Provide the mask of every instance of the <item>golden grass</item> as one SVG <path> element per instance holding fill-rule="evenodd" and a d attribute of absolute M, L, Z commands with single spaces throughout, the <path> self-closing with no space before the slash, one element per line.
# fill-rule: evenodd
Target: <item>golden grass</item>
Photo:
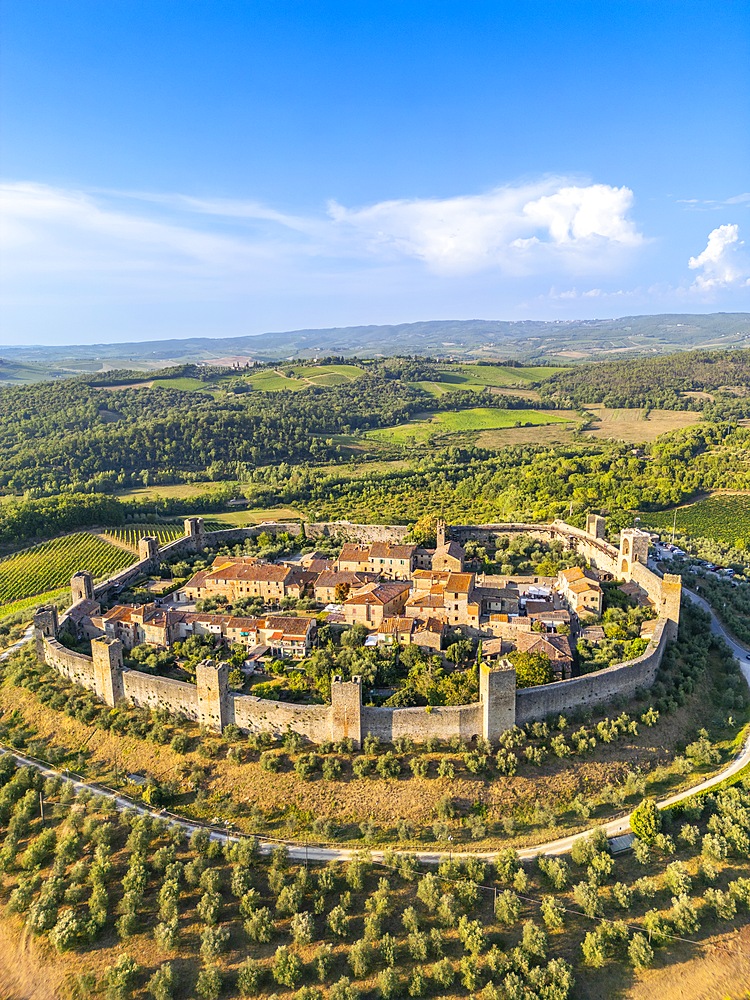
<path fill-rule="evenodd" d="M 590 404 L 585 408 L 595 415 L 591 427 L 585 432 L 588 436 L 620 440 L 635 444 L 652 441 L 662 434 L 697 424 L 701 419 L 701 414 L 689 411 L 652 410 L 646 415 L 645 409 L 610 409 L 600 404 Z"/>

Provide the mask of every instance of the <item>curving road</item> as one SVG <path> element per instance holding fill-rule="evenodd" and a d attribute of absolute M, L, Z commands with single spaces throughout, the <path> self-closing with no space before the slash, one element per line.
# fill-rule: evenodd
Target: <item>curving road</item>
<path fill-rule="evenodd" d="M 89 783 L 52 769 L 42 762 L 0 746 L 0 753 L 10 753 L 20 763 L 33 766 L 48 777 L 60 777 L 69 782 L 79 791 L 87 790 L 112 799 L 118 809 L 135 811 L 140 814 L 164 820 L 183 829 L 189 834 L 198 829 L 206 829 L 206 825 L 184 819 L 165 810 L 158 811 L 149 809 L 109 788 Z M 629 832 L 630 813 L 608 822 L 562 838 L 519 850 L 518 854 L 521 859 L 532 859 L 540 854 L 557 855 L 568 853 L 576 840 L 596 830 L 603 830 L 609 839 Z M 296 860 L 317 861 L 349 860 L 362 850 L 307 845 L 259 836 L 261 853 L 270 853 L 278 844 L 286 844 L 288 856 Z M 696 785 L 659 801 L 659 807 L 668 807 L 698 792 L 707 790 L 735 774 L 750 763 L 750 725 L 741 751 L 724 769 Z M 711 615 L 711 631 L 723 638 L 739 662 L 743 675 L 750 687 L 750 650 L 727 632 L 707 602 L 698 595 L 683 588 L 683 593 Z M 449 855 L 458 859 L 474 857 L 490 860 L 499 852 L 445 851 L 410 851 L 424 864 L 436 864 Z M 238 836 L 218 827 L 208 827 L 212 838 L 223 842 L 238 840 Z M 30 627 L 23 637 L 0 655 L 0 660 L 4 659 L 30 639 L 33 631 Z M 374 861 L 383 862 L 384 852 L 376 851 L 370 853 Z"/>

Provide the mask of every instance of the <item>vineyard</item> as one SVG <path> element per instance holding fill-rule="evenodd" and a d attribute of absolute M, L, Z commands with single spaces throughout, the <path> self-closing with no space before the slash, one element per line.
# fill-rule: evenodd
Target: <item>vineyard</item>
<path fill-rule="evenodd" d="M 175 522 L 176 523 L 144 524 L 138 524 L 127 527 L 110 528 L 104 533 L 104 537 L 112 540 L 116 544 L 125 545 L 137 554 L 139 539 L 146 536 L 152 536 L 157 538 L 159 545 L 162 546 L 180 537 L 184 534 L 183 524 Z"/>
<path fill-rule="evenodd" d="M 750 545 L 750 494 L 717 494 L 694 503 L 677 509 L 675 523 L 675 511 L 671 510 L 642 514 L 643 526 L 670 532 L 675 524 L 677 533 L 694 537 L 710 538 L 735 545 L 740 538 Z"/>
<path fill-rule="evenodd" d="M 80 532 L 54 539 L 14 554 L 0 560 L 0 607 L 22 601 L 27 598 L 61 588 L 67 585 L 72 575 L 79 570 L 87 570 L 96 578 L 105 577 L 130 565 L 134 560 L 128 552 L 96 535 L 90 533 Z"/>

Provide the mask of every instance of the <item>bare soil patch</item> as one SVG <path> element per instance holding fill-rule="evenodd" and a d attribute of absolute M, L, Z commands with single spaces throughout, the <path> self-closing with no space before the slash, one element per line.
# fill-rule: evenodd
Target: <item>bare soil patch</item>
<path fill-rule="evenodd" d="M 49 952 L 46 942 L 37 941 L 24 928 L 20 920 L 3 917 L 0 921 L 0 1000 L 57 1000 L 64 995 L 61 991 L 66 971 Z"/>

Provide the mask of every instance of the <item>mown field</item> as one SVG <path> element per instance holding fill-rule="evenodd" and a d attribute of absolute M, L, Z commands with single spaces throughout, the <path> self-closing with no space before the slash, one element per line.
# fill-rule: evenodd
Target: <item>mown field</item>
<path fill-rule="evenodd" d="M 129 552 L 91 533 L 79 532 L 51 540 L 14 554 L 0 560 L 0 613 L 7 614 L 5 606 L 66 586 L 74 573 L 79 570 L 87 570 L 96 578 L 104 577 L 131 564 L 135 557 Z"/>
<path fill-rule="evenodd" d="M 653 441 L 660 435 L 699 423 L 702 418 L 700 413 L 689 411 L 634 408 L 609 408 L 599 404 L 590 404 L 585 408 L 593 414 L 593 419 L 585 432 L 588 436 L 618 440 L 636 444 Z"/>
<path fill-rule="evenodd" d="M 721 493 L 710 496 L 695 503 L 679 507 L 676 511 L 676 523 L 674 509 L 657 512 L 648 512 L 641 515 L 644 526 L 656 529 L 671 530 L 674 524 L 678 533 L 694 537 L 704 537 L 726 542 L 733 545 L 740 539 L 750 545 L 750 493 L 727 494 Z"/>
<path fill-rule="evenodd" d="M 437 377 L 432 380 L 412 383 L 432 395 L 439 396 L 451 391 L 460 390 L 479 391 L 486 388 L 528 388 L 564 369 L 559 368 L 538 366 L 520 367 L 489 366 L 465 364 L 438 369 Z"/>
<path fill-rule="evenodd" d="M 466 410 L 439 412 L 427 419 L 411 421 L 397 426 L 369 431 L 366 436 L 372 439 L 397 444 L 428 443 L 434 436 L 506 428 L 520 427 L 527 425 L 543 425 L 567 422 L 569 418 L 561 416 L 552 411 L 541 411 L 530 409 L 513 409 L 481 407 Z"/>

